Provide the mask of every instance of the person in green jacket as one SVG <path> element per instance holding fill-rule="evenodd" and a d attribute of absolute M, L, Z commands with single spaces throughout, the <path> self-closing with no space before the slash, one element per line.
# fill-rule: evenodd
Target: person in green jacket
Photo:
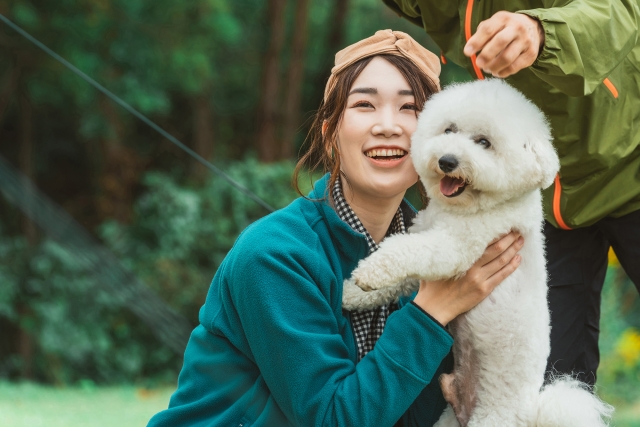
<path fill-rule="evenodd" d="M 574 373 L 584 382 L 594 384 L 599 360 L 598 342 L 601 292 L 607 267 L 608 253 L 611 246 L 624 269 L 640 292 L 640 121 L 640 41 L 638 37 L 640 10 L 637 0 L 468 0 L 448 1 L 424 0 L 382 0 L 403 17 L 424 28 L 442 50 L 442 56 L 466 68 L 474 78 L 503 77 L 541 108 L 550 121 L 555 145 L 561 160 L 561 168 L 553 186 L 544 192 L 550 306 L 552 327 L 548 372 Z"/>
<path fill-rule="evenodd" d="M 446 405 L 436 378 L 453 367 L 450 352 L 453 340 L 444 327 L 451 319 L 477 305 L 506 277 L 518 267 L 522 238 L 513 232 L 491 245 L 463 279 L 422 283 L 416 295 L 373 310 L 348 312 L 342 309 L 342 286 L 360 260 L 372 252 L 386 235 L 405 232 L 416 212 L 403 198 L 407 189 L 419 180 L 408 155 L 411 135 L 416 127 L 417 115 L 428 96 L 438 89 L 439 59 L 402 32 L 382 31 L 338 53 L 326 93 L 312 129 L 310 154 L 300 162 L 316 159 L 325 164 L 326 175 L 316 183 L 312 192 L 249 226 L 237 240 L 216 273 L 199 316 L 200 324 L 193 332 L 186 349 L 176 392 L 172 395 L 168 408 L 152 417 L 148 426 L 276 426 L 433 426 Z"/>

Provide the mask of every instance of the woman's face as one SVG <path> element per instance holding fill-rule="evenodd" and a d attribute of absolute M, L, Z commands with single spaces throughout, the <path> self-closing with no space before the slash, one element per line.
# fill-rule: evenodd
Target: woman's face
<path fill-rule="evenodd" d="M 396 67 L 381 57 L 374 57 L 358 76 L 350 90 L 342 120 L 338 129 L 338 145 L 340 152 L 341 170 L 347 176 L 349 184 L 344 185 L 345 194 L 367 199 L 394 198 L 402 194 L 417 181 L 418 176 L 413 167 L 409 154 L 411 136 L 415 130 L 417 122 L 415 99 L 410 86 Z"/>

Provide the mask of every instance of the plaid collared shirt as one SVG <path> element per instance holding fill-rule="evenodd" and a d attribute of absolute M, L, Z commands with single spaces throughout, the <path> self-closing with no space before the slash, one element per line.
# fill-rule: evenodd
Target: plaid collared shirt
<path fill-rule="evenodd" d="M 362 359 L 366 354 L 374 348 L 375 344 L 380 337 L 385 327 L 388 316 L 394 311 L 398 309 L 398 306 L 395 302 L 368 310 L 359 310 L 351 312 L 351 319 L 358 349 L 358 361 Z M 369 254 L 375 252 L 378 248 L 378 246 L 364 227 L 359 219 L 348 204 L 343 195 L 341 183 L 341 179 L 337 178 L 332 190 L 332 196 L 335 209 L 339 217 L 355 231 L 364 235 L 368 244 Z M 402 212 L 400 206 L 390 225 L 385 237 L 394 234 L 404 234 L 406 231 Z"/>

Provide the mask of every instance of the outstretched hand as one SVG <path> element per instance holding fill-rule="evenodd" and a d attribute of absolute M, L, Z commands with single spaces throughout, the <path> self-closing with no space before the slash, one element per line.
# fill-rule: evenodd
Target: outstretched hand
<path fill-rule="evenodd" d="M 421 281 L 419 291 L 413 301 L 442 324 L 445 325 L 459 315 L 468 311 L 485 299 L 493 290 L 497 286 L 519 266 L 521 259 L 518 253 L 525 241 L 517 232 L 512 232 L 488 246 L 488 247 L 480 258 L 467 272 L 464 276 L 458 279 L 451 279 L 431 282 Z"/>
<path fill-rule="evenodd" d="M 477 53 L 476 65 L 495 77 L 504 78 L 532 65 L 537 58 L 540 50 L 544 44 L 544 31 L 539 21 L 524 14 L 501 11 L 496 13 L 490 18 L 480 23 L 475 34 L 469 39 L 464 48 L 464 54 L 469 57 Z"/>

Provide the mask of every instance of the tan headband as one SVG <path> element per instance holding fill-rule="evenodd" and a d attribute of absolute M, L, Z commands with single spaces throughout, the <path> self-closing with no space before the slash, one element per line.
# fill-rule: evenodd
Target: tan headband
<path fill-rule="evenodd" d="M 423 47 L 410 36 L 404 32 L 388 30 L 380 30 L 370 37 L 353 44 L 338 52 L 335 56 L 335 66 L 332 68 L 330 77 L 325 88 L 324 98 L 325 102 L 336 83 L 336 76 L 339 72 L 361 59 L 379 54 L 388 54 L 402 56 L 408 59 L 422 71 L 439 87 L 440 62 L 437 56 Z"/>

